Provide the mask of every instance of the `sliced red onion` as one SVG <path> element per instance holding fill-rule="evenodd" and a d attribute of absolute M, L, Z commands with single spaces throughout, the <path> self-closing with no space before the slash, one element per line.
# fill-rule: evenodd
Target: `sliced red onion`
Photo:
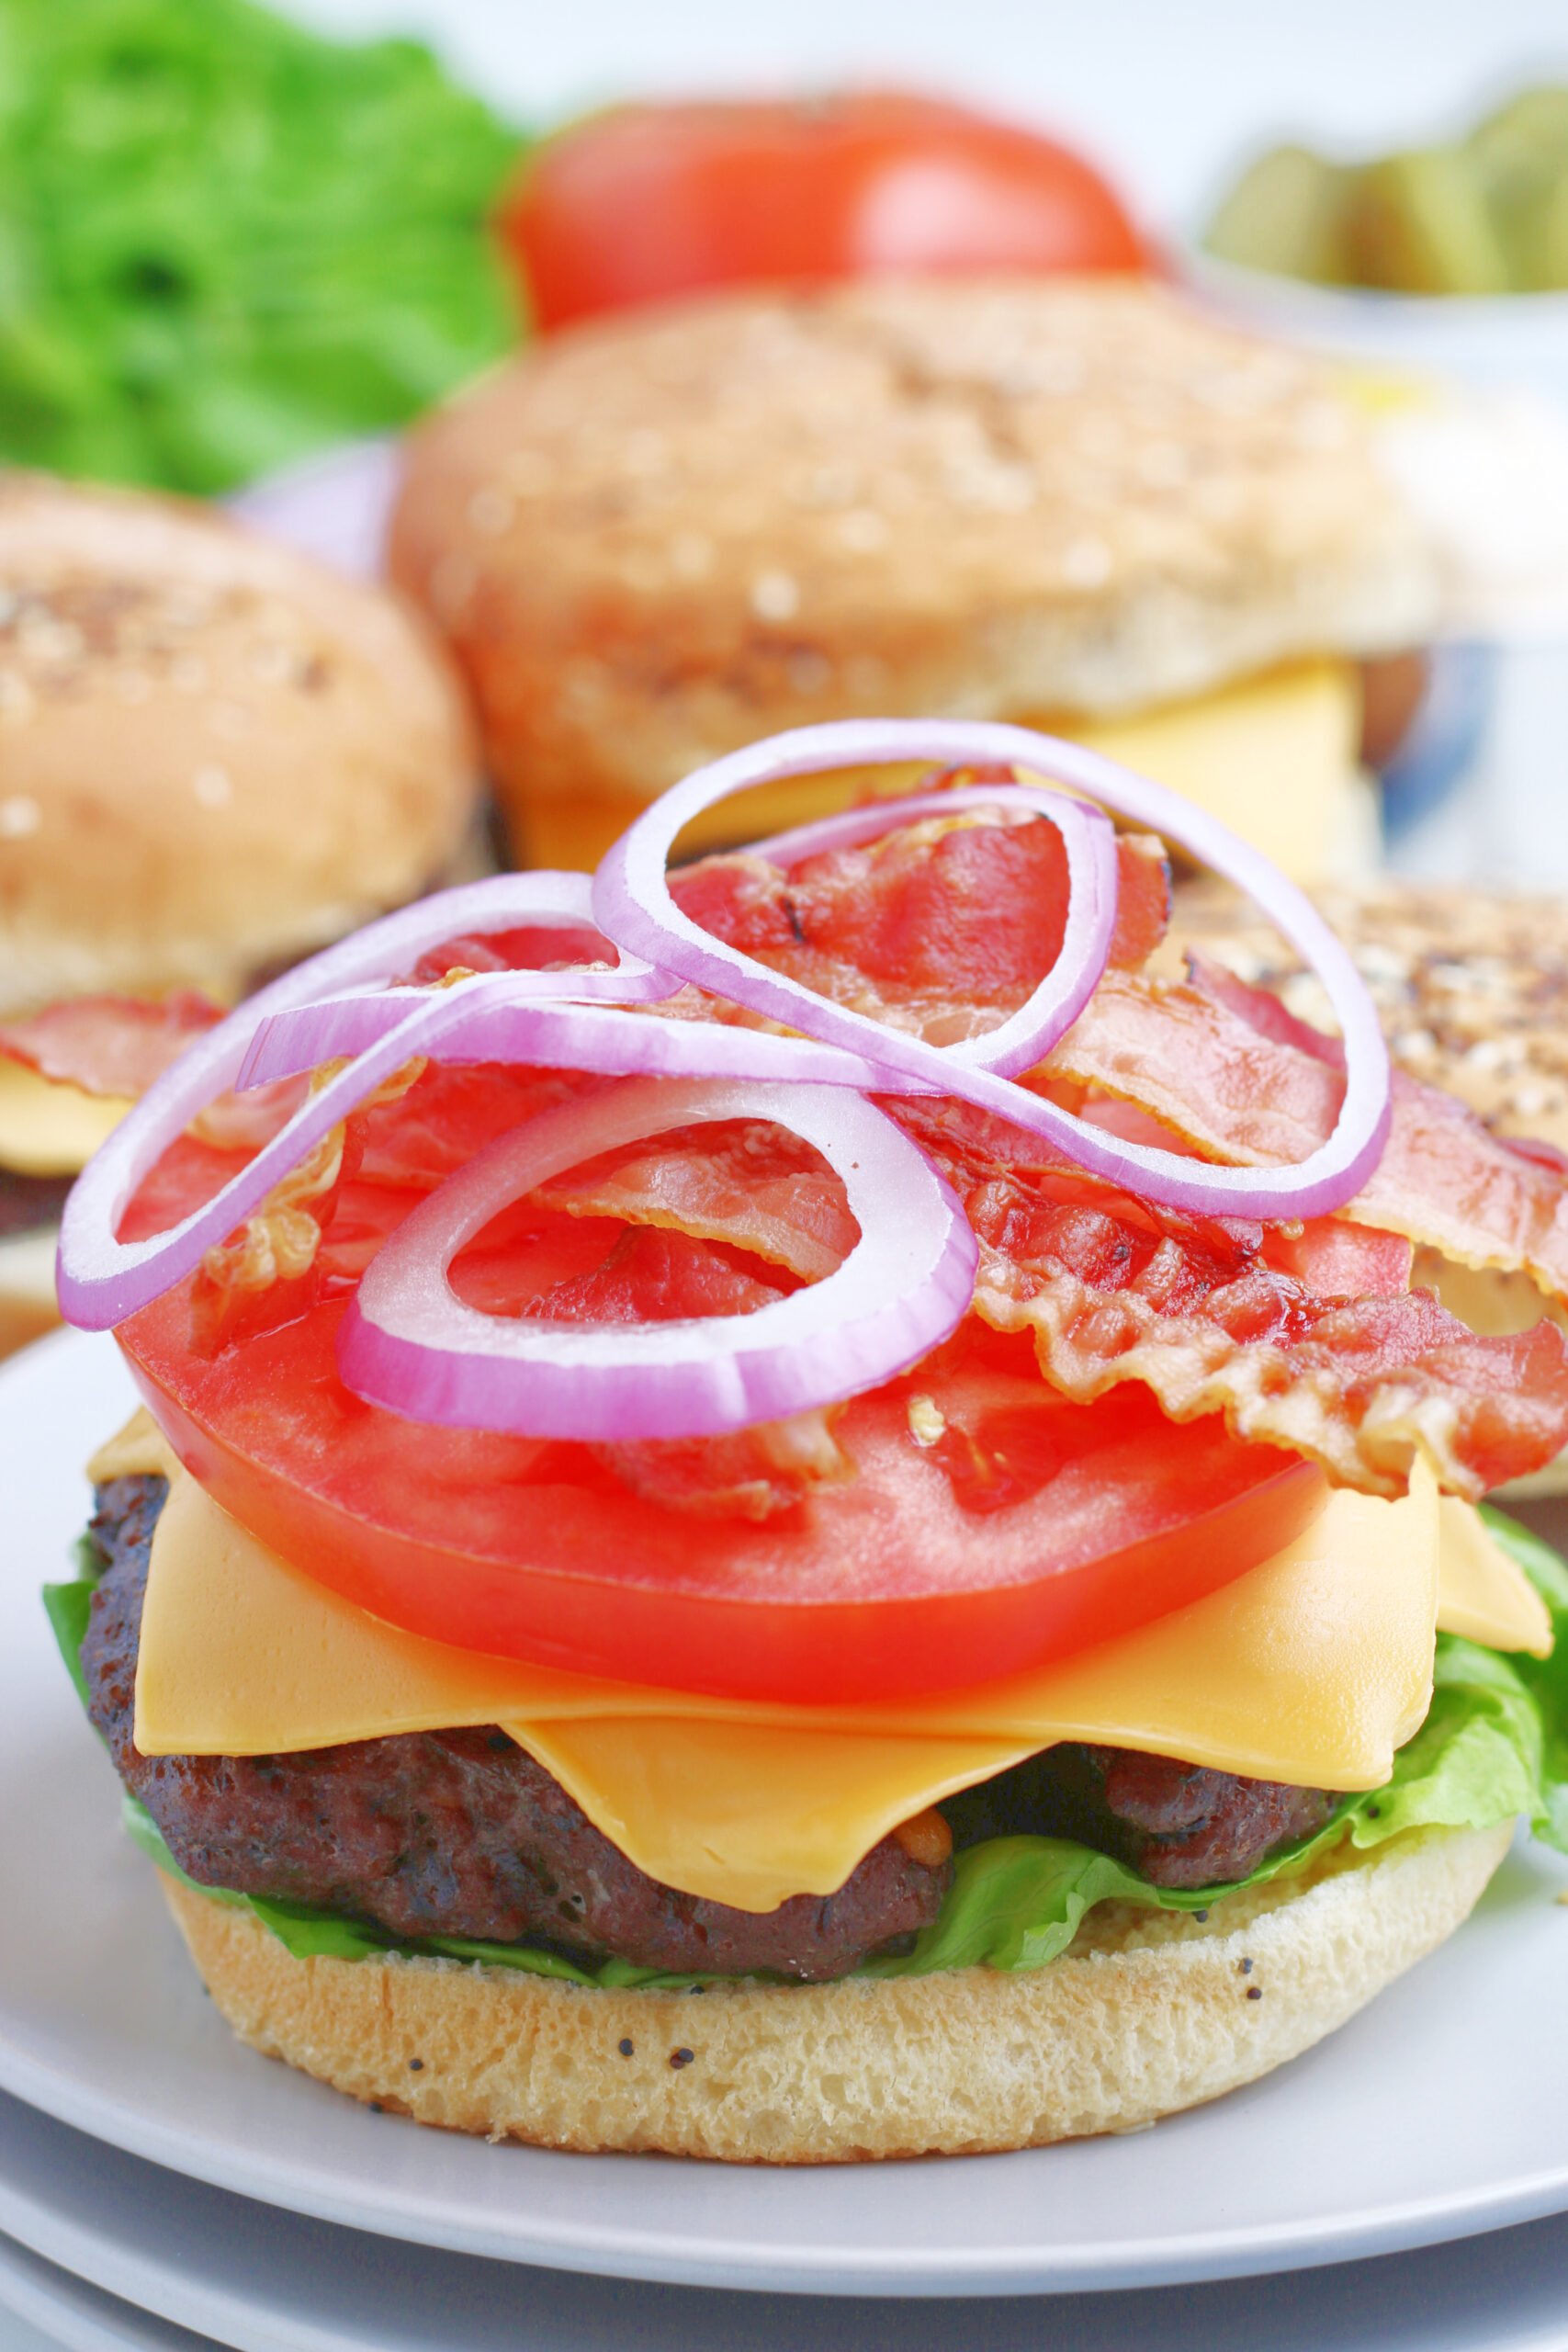
<path fill-rule="evenodd" d="M 702 988 L 972 1102 L 1049 1142 L 1073 1162 L 1156 1201 L 1190 1211 L 1276 1219 L 1322 1214 L 1346 1204 L 1378 1161 L 1390 1120 L 1389 1061 L 1374 1008 L 1351 958 L 1303 895 L 1264 857 L 1193 804 L 1087 749 L 1008 724 L 964 720 L 855 720 L 797 729 L 718 760 L 670 790 L 638 818 L 602 862 L 593 882 L 593 909 L 606 936 Z M 737 791 L 805 775 L 911 761 L 957 767 L 1001 765 L 1044 774 L 1163 836 L 1247 891 L 1319 977 L 1341 1028 L 1346 1052 L 1346 1092 L 1328 1140 L 1297 1166 L 1261 1169 L 1213 1167 L 1156 1148 L 1118 1140 L 1010 1082 L 992 1057 L 1000 1050 L 1013 1070 L 1028 1066 L 1026 1021 L 1042 992 L 1002 1029 L 957 1047 L 938 1048 L 830 1002 L 704 931 L 673 903 L 666 866 L 672 842 L 695 817 Z M 801 855 L 801 842 L 822 845 L 820 827 L 781 835 L 762 854 Z M 901 821 L 909 803 L 888 800 L 859 812 L 878 831 Z M 1065 993 L 1073 978 L 1061 956 L 1045 985 Z M 1055 1041 L 1046 1023 L 1033 1039 L 1038 1060 Z M 1005 787 L 979 787 L 976 797 L 999 800 Z M 1041 795 L 1017 786 L 1034 806 Z"/>
<path fill-rule="evenodd" d="M 162 1294 L 198 1264 L 208 1248 L 226 1238 L 321 1137 L 400 1066 L 438 1039 L 461 1009 L 452 991 L 426 992 L 424 1005 L 301 1107 L 275 1138 L 213 1200 L 163 1234 L 130 1244 L 118 1238 L 118 1225 L 141 1182 L 193 1119 L 238 1082 L 258 1021 L 330 991 L 394 976 L 447 940 L 548 922 L 577 924 L 596 933 L 586 876 L 536 872 L 496 876 L 448 890 L 387 916 L 288 972 L 198 1039 L 115 1129 L 75 1182 L 62 1216 L 56 1274 L 62 1312 L 69 1322 L 89 1329 L 109 1329 Z M 673 985 L 636 957 L 623 956 L 615 969 L 513 976 L 546 993 L 646 998 L 668 994 Z"/>
<path fill-rule="evenodd" d="M 338 1358 L 344 1383 L 365 1400 L 420 1421 L 589 1442 L 708 1437 L 842 1398 L 879 1385 L 917 1360 L 955 1329 L 971 1301 L 978 1249 L 953 1192 L 887 1116 L 849 1089 L 648 1080 L 545 1113 L 498 1141 L 410 1214 L 370 1263 L 341 1326 Z M 840 1175 L 861 1237 L 832 1275 L 751 1313 L 627 1328 L 486 1315 L 457 1299 L 448 1275 L 456 1255 L 513 1201 L 609 1148 L 695 1123 L 736 1117 L 773 1121 L 815 1146 Z"/>
<path fill-rule="evenodd" d="M 612 1006 L 544 1001 L 518 984 L 537 975 L 478 975 L 442 992 L 462 1013 L 420 1051 L 447 1065 L 508 1063 L 592 1071 L 606 1075 L 792 1081 L 886 1092 L 932 1091 L 929 1085 L 829 1044 L 710 1020 L 651 1018 Z M 361 989 L 271 1015 L 262 1023 L 246 1057 L 240 1085 L 261 1086 L 309 1072 L 332 1060 L 361 1054 L 400 1026 L 420 1005 L 433 1001 L 429 989 Z"/>

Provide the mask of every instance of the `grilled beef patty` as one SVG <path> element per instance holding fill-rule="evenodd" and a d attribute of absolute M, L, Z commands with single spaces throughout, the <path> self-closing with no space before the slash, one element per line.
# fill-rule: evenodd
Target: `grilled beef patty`
<path fill-rule="evenodd" d="M 843 1974 L 874 1952 L 896 1950 L 939 1914 L 952 1869 L 915 1860 L 893 1836 L 876 1845 L 832 1897 L 795 1896 L 770 1914 L 751 1914 L 680 1893 L 643 1874 L 595 1827 L 558 1783 L 499 1729 L 445 1730 L 264 1758 L 142 1757 L 132 1743 L 134 1679 L 150 1545 L 167 1487 L 161 1477 L 126 1477 L 99 1487 L 92 1533 L 105 1566 L 82 1653 L 93 1713 L 124 1782 L 152 1814 L 180 1867 L 200 1883 L 314 1905 L 369 1921 L 399 1937 L 459 1936 L 491 1941 L 543 1940 L 584 1959 L 615 1957 L 674 1973 L 774 1973 L 811 1982 Z M 1156 1884 L 1188 1887 L 1245 1876 L 1276 1844 L 1320 1826 L 1334 1798 L 1118 1749 L 1059 1747 L 948 1803 L 944 1809 L 960 1845 L 1003 1833 L 1073 1836 L 1131 1861 Z"/>

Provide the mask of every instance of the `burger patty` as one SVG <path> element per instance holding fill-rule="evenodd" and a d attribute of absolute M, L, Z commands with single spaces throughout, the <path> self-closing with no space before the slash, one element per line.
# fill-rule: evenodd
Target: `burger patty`
<path fill-rule="evenodd" d="M 82 1652 L 92 1714 L 124 1782 L 152 1815 L 179 1866 L 201 1884 L 314 1905 L 365 1919 L 402 1939 L 457 1936 L 491 1941 L 543 1940 L 581 1958 L 610 1956 L 673 1973 L 774 1973 L 811 1982 L 840 1975 L 874 1952 L 895 1950 L 938 1917 L 952 1865 L 916 1858 L 894 1834 L 876 1846 L 831 1897 L 795 1896 L 769 1914 L 750 1914 L 670 1889 L 640 1871 L 595 1827 L 560 1785 L 498 1728 L 454 1729 L 262 1758 L 143 1757 L 132 1744 L 134 1682 L 149 1553 L 167 1485 L 159 1477 L 126 1477 L 100 1487 L 91 1532 L 104 1566 Z M 1118 1749 L 1065 1745 L 1029 1760 L 942 1808 L 960 1845 L 1007 1833 L 1070 1836 L 1122 1857 L 1157 1884 L 1186 1888 L 1243 1877 L 1275 1846 L 1320 1826 L 1334 1797 Z"/>
<path fill-rule="evenodd" d="M 943 1808 L 960 1846 L 999 1836 L 1041 1835 L 1073 1838 L 1120 1858 L 1155 1885 L 1176 1890 L 1190 1890 L 1243 1880 L 1280 1845 L 1311 1835 L 1327 1821 L 1338 1798 L 1335 1792 L 1245 1778 L 1172 1758 L 1114 1747 L 1064 1743 L 947 1802 Z"/>
<path fill-rule="evenodd" d="M 67 1196 L 75 1180 L 73 1175 L 51 1176 L 28 1175 L 0 1167 L 0 1239 L 50 1228 L 58 1223 Z"/>

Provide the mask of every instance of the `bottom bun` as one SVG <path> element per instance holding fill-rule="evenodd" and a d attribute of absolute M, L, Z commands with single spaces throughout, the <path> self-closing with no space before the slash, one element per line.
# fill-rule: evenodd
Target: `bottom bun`
<path fill-rule="evenodd" d="M 0 1242 L 0 1357 L 6 1356 L 59 1324 L 61 1318 L 56 1296 L 54 1264 L 58 1233 L 53 1227 L 10 1237 Z"/>
<path fill-rule="evenodd" d="M 1506 1827 L 1417 1832 L 1361 1855 L 1342 1848 L 1307 1875 L 1236 1893 L 1199 1917 L 1110 1904 L 1095 1910 L 1066 1953 L 1042 1970 L 1012 1973 L 978 1967 L 912 1978 L 797 1987 L 718 1982 L 703 1993 L 594 1989 L 451 1960 L 294 1958 L 252 1913 L 164 1880 L 173 1913 L 218 2007 L 243 2041 L 360 2098 L 448 2129 L 579 2151 L 653 2151 L 735 2161 L 793 2164 L 1006 2150 L 1139 2127 L 1251 2081 L 1317 2042 L 1465 1919 L 1510 1842 Z"/>

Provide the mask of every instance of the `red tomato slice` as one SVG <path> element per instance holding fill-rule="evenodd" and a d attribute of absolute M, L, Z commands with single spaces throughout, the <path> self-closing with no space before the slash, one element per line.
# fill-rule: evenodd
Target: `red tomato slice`
<path fill-rule="evenodd" d="M 874 272 L 1014 269 L 1028 271 L 1139 271 L 1149 266 L 1145 246 L 1116 193 L 1088 163 L 1048 138 L 950 104 L 899 93 L 868 93 L 818 101 L 683 103 L 622 107 L 586 119 L 547 142 L 531 158 L 502 209 L 502 231 L 521 268 L 536 325 L 547 330 L 576 319 L 728 284 L 813 282 Z"/>
<path fill-rule="evenodd" d="M 391 1623 L 443 1642 L 636 1683 L 810 1702 L 900 1696 L 991 1678 L 1125 1631 L 1216 1589 L 1290 1541 L 1323 1505 L 1323 1476 L 1294 1455 L 1235 1442 L 1214 1418 L 1178 1427 L 1132 1385 L 1088 1407 L 1068 1404 L 1040 1382 L 1028 1343 L 969 1326 L 918 1372 L 846 1408 L 833 1431 L 857 1475 L 809 1485 L 799 1501 L 757 1522 L 721 1507 L 733 1463 L 715 1464 L 713 1509 L 702 1509 L 700 1464 L 683 1455 L 672 1487 L 688 1506 L 671 1509 L 631 1489 L 608 1450 L 433 1428 L 391 1416 L 350 1396 L 336 1373 L 335 1340 L 347 1295 L 370 1252 L 439 1171 L 442 1160 L 559 1082 L 534 1073 L 434 1073 L 368 1120 L 358 1176 L 343 1185 L 316 1283 L 278 1302 L 283 1319 L 205 1347 L 188 1282 L 136 1316 L 118 1334 L 150 1406 L 186 1464 L 223 1507 L 299 1567 Z M 592 1278 L 625 1227 L 541 1211 L 530 1228 L 500 1220 L 475 1254 L 469 1280 L 497 1306 L 554 1291 L 558 1304 L 587 1298 L 601 1315 L 626 1283 Z M 722 1281 L 698 1243 L 652 1253 L 661 1312 L 695 1312 L 741 1281 L 777 1283 L 778 1270 L 728 1252 Z M 233 1158 L 188 1143 L 169 1153 L 127 1224 L 152 1230 L 209 1193 Z M 670 1286 L 689 1279 L 700 1287 L 677 1302 Z"/>

